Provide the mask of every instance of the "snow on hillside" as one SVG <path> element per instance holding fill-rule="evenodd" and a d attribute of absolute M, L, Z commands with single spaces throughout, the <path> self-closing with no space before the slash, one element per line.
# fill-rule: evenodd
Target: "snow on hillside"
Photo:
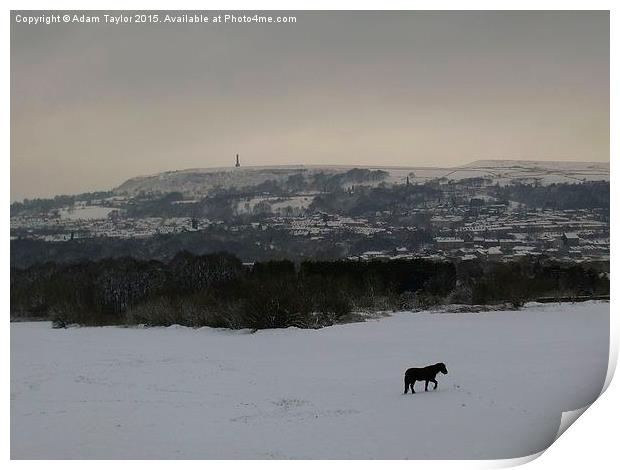
<path fill-rule="evenodd" d="M 11 325 L 11 457 L 15 459 L 116 458 L 316 458 L 514 458 L 542 450 L 555 439 L 561 412 L 589 405 L 599 395 L 608 365 L 609 303 L 533 305 L 517 312 L 457 313 L 401 313 L 378 320 L 314 330 L 286 329 L 251 332 L 177 327 L 144 329 L 119 327 L 51 329 L 49 323 L 15 323 Z M 420 382 L 416 388 L 420 393 L 403 395 L 403 373 L 406 368 L 440 362 L 446 362 L 449 374 L 438 376 L 439 390 L 425 393 Z"/>
<path fill-rule="evenodd" d="M 188 195 L 194 195 L 206 194 L 217 188 L 239 188 L 258 185 L 269 180 L 280 181 L 290 176 L 306 172 L 303 168 L 274 167 L 270 168 L 256 167 L 252 168 L 226 168 L 198 169 L 174 171 L 148 176 L 135 177 L 128 180 L 114 190 L 118 194 L 136 194 L 142 192 L 160 192 L 164 193 L 178 191 Z"/>
<path fill-rule="evenodd" d="M 88 220 L 105 219 L 113 210 L 113 208 L 96 206 L 80 206 L 76 207 L 73 207 L 61 209 L 59 212 L 60 217 L 64 219 L 75 220 Z"/>
<path fill-rule="evenodd" d="M 461 167 L 468 170 L 488 172 L 489 177 L 500 184 L 509 183 L 513 180 L 536 181 L 541 184 L 564 183 L 573 183 L 585 181 L 610 181 L 610 171 L 609 162 L 579 162 L 545 161 L 509 160 L 481 160 Z"/>
<path fill-rule="evenodd" d="M 307 175 L 321 173 L 328 175 L 343 173 L 354 168 L 387 171 L 389 175 L 385 182 L 403 184 L 409 175 L 411 183 L 421 183 L 431 180 L 443 178 L 456 181 L 467 178 L 482 177 L 489 178 L 493 184 L 509 184 L 514 180 L 530 183 L 536 182 L 540 184 L 565 183 L 574 183 L 584 181 L 609 181 L 609 163 L 593 162 L 546 162 L 511 160 L 481 160 L 466 165 L 450 168 L 416 167 L 350 166 L 288 166 L 194 169 L 166 172 L 154 175 L 131 178 L 115 189 L 115 193 L 132 195 L 141 192 L 159 192 L 163 193 L 179 191 L 189 196 L 204 195 L 217 188 L 239 188 L 258 185 L 270 180 L 282 181 L 291 176 L 301 174 Z M 378 181 L 369 182 L 363 185 L 377 185 Z"/>

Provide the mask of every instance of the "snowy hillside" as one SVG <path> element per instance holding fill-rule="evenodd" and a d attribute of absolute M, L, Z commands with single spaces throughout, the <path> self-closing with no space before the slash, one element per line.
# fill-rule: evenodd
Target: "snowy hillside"
<path fill-rule="evenodd" d="M 476 314 L 402 313 L 378 320 L 314 330 L 267 330 L 256 332 L 173 327 L 144 329 L 111 327 L 53 330 L 48 323 L 15 323 L 11 325 L 11 457 L 19 459 L 64 458 L 360 458 L 507 458 L 528 455 L 549 446 L 557 432 L 561 411 L 579 408 L 592 402 L 601 390 L 608 363 L 609 303 L 535 305 L 518 312 L 492 312 Z M 449 374 L 438 376 L 439 390 L 425 393 L 420 382 L 415 389 L 423 393 L 403 395 L 403 373 L 406 368 L 440 362 L 446 362 Z"/>
<path fill-rule="evenodd" d="M 610 169 L 609 162 L 573 162 L 551 161 L 542 162 L 536 161 L 512 160 L 480 160 L 464 166 L 464 170 L 485 172 L 490 177 L 501 184 L 505 184 L 513 180 L 524 180 L 537 181 L 541 184 L 564 183 L 574 183 L 584 181 L 609 181 L 610 175 Z"/>
<path fill-rule="evenodd" d="M 509 184 L 514 180 L 531 183 L 536 181 L 540 184 L 563 183 L 573 183 L 583 181 L 609 181 L 609 163 L 555 162 L 545 162 L 510 160 L 482 160 L 461 166 L 450 168 L 417 167 L 347 166 L 288 166 L 194 169 L 166 172 L 153 175 L 131 178 L 113 190 L 118 194 L 134 195 L 140 192 L 171 192 L 178 191 L 190 196 L 206 194 L 217 188 L 238 188 L 258 185 L 270 180 L 275 181 L 282 181 L 294 175 L 310 175 L 320 173 L 328 175 L 340 174 L 355 168 L 387 171 L 389 175 L 384 182 L 403 184 L 409 176 L 411 182 L 416 183 L 442 178 L 458 181 L 466 178 L 483 177 L 491 179 L 493 183 Z M 368 182 L 373 185 L 379 182 Z"/>
<path fill-rule="evenodd" d="M 132 178 L 115 189 L 115 193 L 132 195 L 142 192 L 173 192 L 178 191 L 188 195 L 195 195 L 206 194 L 217 188 L 239 188 L 247 186 L 255 186 L 270 180 L 280 181 L 290 176 L 305 172 L 303 168 L 276 167 L 268 168 L 252 167 L 254 168 L 229 168 L 195 169 L 167 172 L 159 174 Z"/>

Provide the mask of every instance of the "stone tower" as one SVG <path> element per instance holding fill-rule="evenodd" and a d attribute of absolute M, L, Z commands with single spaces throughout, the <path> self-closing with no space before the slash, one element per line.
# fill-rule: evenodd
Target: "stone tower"
<path fill-rule="evenodd" d="M 236 162 L 235 167 L 238 167 L 236 168 L 240 167 L 239 156 L 240 155 L 236 154 Z"/>

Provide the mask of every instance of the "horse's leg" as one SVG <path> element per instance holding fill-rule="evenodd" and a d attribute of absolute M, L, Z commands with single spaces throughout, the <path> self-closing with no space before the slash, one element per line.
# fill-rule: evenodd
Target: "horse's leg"
<path fill-rule="evenodd" d="M 409 386 L 409 382 L 405 379 L 405 387 L 404 394 L 407 394 Z"/>
<path fill-rule="evenodd" d="M 428 391 L 428 386 L 429 380 L 426 380 L 425 383 L 425 391 Z"/>
<path fill-rule="evenodd" d="M 432 380 L 432 381 L 434 384 L 434 389 L 437 389 L 438 383 L 436 380 Z"/>
<path fill-rule="evenodd" d="M 415 382 L 416 382 L 414 379 L 412 382 L 411 380 L 410 387 L 411 385 L 411 390 L 412 394 L 415 394 L 415 389 L 414 391 Z"/>

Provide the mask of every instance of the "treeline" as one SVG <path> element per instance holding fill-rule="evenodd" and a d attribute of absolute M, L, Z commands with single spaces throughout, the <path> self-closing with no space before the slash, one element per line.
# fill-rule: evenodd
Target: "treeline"
<path fill-rule="evenodd" d="M 365 311 L 402 310 L 425 308 L 442 303 L 468 303 L 472 304 L 510 302 L 515 306 L 542 296 L 586 296 L 609 294 L 609 280 L 600 269 L 553 263 L 494 264 L 433 262 L 425 260 L 361 261 L 305 261 L 297 265 L 287 260 L 256 263 L 250 268 L 246 267 L 234 255 L 223 253 L 199 256 L 182 251 L 169 262 L 135 260 L 131 258 L 111 259 L 67 265 L 49 263 L 11 271 L 11 318 L 49 318 L 57 327 L 71 324 L 92 325 L 127 324 L 204 326 L 255 329 L 288 327 L 315 328 L 350 320 L 357 313 Z"/>
<path fill-rule="evenodd" d="M 200 256 L 182 252 L 168 263 L 123 258 L 69 265 L 43 264 L 23 270 L 13 269 L 11 277 L 11 316 L 51 318 L 59 325 L 75 323 L 87 325 L 128 324 L 207 326 L 237 328 L 318 327 L 340 321 L 353 312 L 365 310 L 380 310 L 392 308 L 409 294 L 437 298 L 445 297 L 455 286 L 455 270 L 452 264 L 421 261 L 383 263 L 306 261 L 297 266 L 289 260 L 257 263 L 248 269 L 233 255 L 222 253 Z"/>
<path fill-rule="evenodd" d="M 94 200 L 104 199 L 113 195 L 112 191 L 100 191 L 96 192 L 83 193 L 75 195 L 61 195 L 50 198 L 45 198 L 25 199 L 21 201 L 11 203 L 10 208 L 10 216 L 24 215 L 45 214 L 53 210 L 64 208 L 72 205 L 78 202 L 82 202 L 89 203 Z"/>
<path fill-rule="evenodd" d="M 409 209 L 419 207 L 428 202 L 441 200 L 442 192 L 428 184 L 422 185 L 401 185 L 370 187 L 357 187 L 352 191 L 340 190 L 325 194 L 316 195 L 309 208 L 311 212 L 316 211 L 345 215 L 356 217 L 373 215 L 377 212 L 388 211 L 392 213 L 407 212 Z"/>
<path fill-rule="evenodd" d="M 610 183 L 606 181 L 592 181 L 575 184 L 561 183 L 544 186 L 518 183 L 506 186 L 493 188 L 493 194 L 501 200 L 506 201 L 515 201 L 530 207 L 560 210 L 581 209 L 610 209 Z"/>
<path fill-rule="evenodd" d="M 361 184 L 373 182 L 380 182 L 384 180 L 389 176 L 389 172 L 382 170 L 373 170 L 361 168 L 354 168 L 340 173 L 312 172 L 302 171 L 279 181 L 271 180 L 264 183 L 259 189 L 268 191 L 274 194 L 278 193 L 284 195 L 291 194 L 295 194 L 301 191 L 309 191 L 332 192 L 357 184 Z M 256 192 L 255 187 L 248 187 L 247 190 Z"/>
<path fill-rule="evenodd" d="M 514 307 L 521 307 L 525 302 L 545 298 L 557 298 L 555 299 L 602 297 L 609 296 L 608 263 L 594 262 L 587 265 L 570 262 L 551 261 L 541 257 L 534 260 L 505 263 L 501 262 L 485 263 L 470 261 L 459 263 L 457 267 L 458 284 L 449 297 L 450 303 L 481 304 L 489 304 L 508 301 Z"/>

